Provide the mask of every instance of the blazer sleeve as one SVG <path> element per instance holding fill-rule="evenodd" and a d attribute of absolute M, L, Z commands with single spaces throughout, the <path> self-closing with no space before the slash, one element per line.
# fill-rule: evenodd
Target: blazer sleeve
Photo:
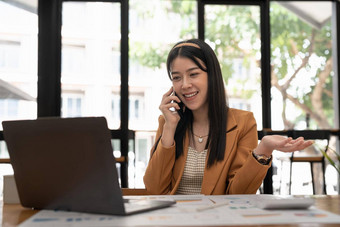
<path fill-rule="evenodd" d="M 156 142 L 150 152 L 150 158 L 145 174 L 143 178 L 146 190 L 150 194 L 154 194 L 159 195 L 164 194 L 168 194 L 171 188 L 172 170 L 174 166 L 175 162 L 175 152 L 176 146 L 174 145 L 168 148 L 163 146 L 161 141 L 161 137 L 163 130 L 163 128 L 165 121 L 163 116 L 160 116 L 158 120 L 159 122 L 159 126 L 156 135 Z"/>
<path fill-rule="evenodd" d="M 271 164 L 267 165 L 262 165 L 253 157 L 252 152 L 258 145 L 257 128 L 256 122 L 254 117 L 252 113 L 248 112 L 245 117 L 241 121 L 245 123 L 238 122 L 238 126 L 240 131 L 239 137 L 237 143 L 237 149 L 230 169 L 228 178 L 226 194 L 255 194 L 262 183 Z"/>

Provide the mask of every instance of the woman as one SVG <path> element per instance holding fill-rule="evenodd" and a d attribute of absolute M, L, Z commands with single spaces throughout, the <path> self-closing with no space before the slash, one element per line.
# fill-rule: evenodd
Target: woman
<path fill-rule="evenodd" d="M 165 93 L 159 107 L 162 113 L 159 119 L 159 127 L 156 135 L 157 141 L 151 151 L 149 163 L 144 176 L 145 189 L 151 194 L 203 194 L 207 195 L 230 194 L 253 194 L 257 192 L 271 164 L 273 150 L 280 150 L 284 152 L 290 152 L 302 149 L 312 144 L 312 141 L 306 141 L 302 138 L 294 139 L 276 135 L 265 136 L 258 145 L 256 120 L 251 112 L 229 108 L 227 105 L 223 79 L 218 60 L 213 50 L 204 42 L 198 39 L 191 39 L 176 44 L 170 51 L 167 61 L 167 69 L 169 77 L 173 83 L 173 87 Z"/>

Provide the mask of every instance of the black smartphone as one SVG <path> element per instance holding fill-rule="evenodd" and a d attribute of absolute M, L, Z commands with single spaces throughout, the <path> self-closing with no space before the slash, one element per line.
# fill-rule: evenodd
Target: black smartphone
<path fill-rule="evenodd" d="M 178 104 L 180 108 L 181 109 L 177 110 L 178 113 L 181 118 L 183 118 L 184 114 L 183 108 L 184 110 L 184 105 L 182 101 L 178 103 Z M 176 93 L 174 91 L 174 95 L 178 97 Z"/>

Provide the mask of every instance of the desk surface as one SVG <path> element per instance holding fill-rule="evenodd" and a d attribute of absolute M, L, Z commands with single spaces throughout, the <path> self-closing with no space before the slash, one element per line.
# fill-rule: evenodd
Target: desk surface
<path fill-rule="evenodd" d="M 20 205 L 14 204 L 4 204 L 2 214 L 2 227 L 9 227 L 16 226 L 22 222 L 38 212 L 38 211 L 25 208 Z M 321 195 L 312 197 L 315 198 L 315 206 L 320 209 L 334 213 L 340 215 L 340 195 Z M 286 225 L 288 224 L 270 225 L 253 225 L 255 226 L 259 226 L 272 227 L 277 226 L 294 226 L 305 227 L 309 225 L 305 223 L 306 224 L 294 224 Z M 339 226 L 339 224 L 327 224 L 313 223 L 313 227 L 318 226 L 318 227 L 323 226 L 332 227 Z M 244 226 L 249 226 L 248 224 Z M 241 225 L 237 225 L 238 227 Z"/>

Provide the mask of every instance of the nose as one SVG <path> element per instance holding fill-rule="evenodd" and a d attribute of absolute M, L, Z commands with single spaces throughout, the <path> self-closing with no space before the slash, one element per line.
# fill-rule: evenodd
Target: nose
<path fill-rule="evenodd" d="M 182 89 L 190 88 L 192 84 L 191 83 L 190 77 L 188 76 L 184 76 L 182 82 Z"/>

